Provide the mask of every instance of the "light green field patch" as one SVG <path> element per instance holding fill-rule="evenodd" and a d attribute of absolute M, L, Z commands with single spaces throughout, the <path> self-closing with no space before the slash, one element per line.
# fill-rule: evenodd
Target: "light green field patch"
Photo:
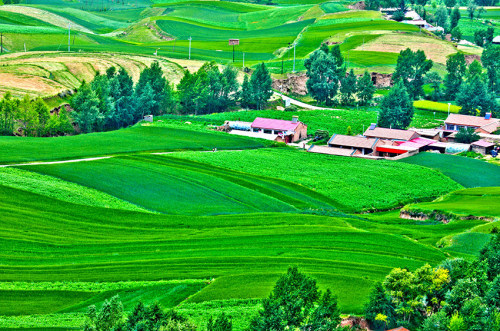
<path fill-rule="evenodd" d="M 32 192 L 41 195 L 58 199 L 62 201 L 91 206 L 115 209 L 142 211 L 148 212 L 145 209 L 125 201 L 119 199 L 103 192 L 53 177 L 19 169 L 7 167 L 8 168 L 0 168 L 0 182 L 6 186 Z"/>
<path fill-rule="evenodd" d="M 448 113 L 448 109 L 451 113 L 458 113 L 461 107 L 454 105 L 447 106 L 449 104 L 427 100 L 416 100 L 413 104 L 415 108 L 425 110 L 443 112 Z"/>

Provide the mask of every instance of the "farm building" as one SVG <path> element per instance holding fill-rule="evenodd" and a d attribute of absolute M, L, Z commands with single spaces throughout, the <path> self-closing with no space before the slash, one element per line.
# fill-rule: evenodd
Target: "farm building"
<path fill-rule="evenodd" d="M 377 127 L 376 124 L 372 124 L 364 133 L 365 137 L 391 140 L 408 141 L 419 137 L 419 134 L 417 132 L 410 130 L 391 129 L 387 128 Z"/>
<path fill-rule="evenodd" d="M 251 132 L 266 135 L 273 135 L 282 138 L 284 142 L 289 143 L 298 141 L 307 138 L 307 125 L 299 121 L 298 120 L 298 116 L 293 116 L 292 121 L 282 120 L 263 118 L 257 118 L 252 122 L 251 127 Z"/>
<path fill-rule="evenodd" d="M 462 128 L 473 128 L 476 132 L 490 134 L 498 130 L 500 124 L 500 120 L 495 118 L 491 117 L 491 113 L 487 113 L 484 117 L 456 114 L 450 114 L 445 121 L 445 129 L 449 131 L 458 131 Z"/>
<path fill-rule="evenodd" d="M 500 44 L 500 36 L 496 36 L 492 41 L 493 44 Z"/>
<path fill-rule="evenodd" d="M 382 145 L 386 143 L 378 138 L 372 138 L 356 136 L 350 136 L 344 135 L 334 134 L 328 142 L 328 146 L 335 148 L 352 150 L 355 152 L 351 155 L 361 154 L 362 155 L 368 155 L 373 153 L 378 145 Z"/>
<path fill-rule="evenodd" d="M 474 142 L 471 144 L 471 148 L 473 152 L 484 154 L 482 155 L 490 154 L 493 149 L 494 149 L 495 145 L 494 143 L 483 140 L 479 140 L 479 141 Z"/>

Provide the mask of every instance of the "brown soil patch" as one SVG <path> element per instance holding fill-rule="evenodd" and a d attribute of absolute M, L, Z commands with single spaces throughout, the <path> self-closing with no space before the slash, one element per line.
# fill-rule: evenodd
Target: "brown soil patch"
<path fill-rule="evenodd" d="M 414 51 L 419 50 L 423 50 L 427 57 L 436 62 L 445 64 L 448 55 L 456 53 L 458 51 L 449 43 L 444 41 L 422 36 L 418 36 L 410 34 L 386 34 L 355 49 L 355 50 L 368 51 L 387 52 L 398 53 L 408 47 Z"/>

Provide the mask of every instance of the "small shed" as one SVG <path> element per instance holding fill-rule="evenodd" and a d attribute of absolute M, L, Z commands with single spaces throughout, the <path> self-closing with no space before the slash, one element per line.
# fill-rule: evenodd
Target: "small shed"
<path fill-rule="evenodd" d="M 149 122 L 153 122 L 153 115 L 145 115 L 144 117 L 144 121 Z"/>
<path fill-rule="evenodd" d="M 474 142 L 471 144 L 471 148 L 474 152 L 483 154 L 484 155 L 490 154 L 493 149 L 495 146 L 495 144 L 484 140 L 481 140 Z"/>

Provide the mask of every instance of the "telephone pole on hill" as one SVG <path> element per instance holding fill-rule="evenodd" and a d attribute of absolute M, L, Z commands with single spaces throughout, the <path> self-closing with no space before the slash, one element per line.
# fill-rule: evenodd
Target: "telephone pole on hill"
<path fill-rule="evenodd" d="M 189 53 L 188 58 L 190 61 L 191 55 L 191 42 L 192 38 L 190 35 L 189 42 Z"/>
<path fill-rule="evenodd" d="M 69 23 L 68 26 L 68 52 L 72 51 L 70 50 L 71 42 L 71 23 Z"/>
<path fill-rule="evenodd" d="M 294 50 L 294 55 L 293 64 L 293 68 L 292 72 L 295 73 L 295 67 L 296 51 L 296 43 L 293 44 Z"/>
<path fill-rule="evenodd" d="M 0 44 L 0 54 L 3 53 L 3 33 L 0 33 L 0 41 L 1 39 Z"/>

